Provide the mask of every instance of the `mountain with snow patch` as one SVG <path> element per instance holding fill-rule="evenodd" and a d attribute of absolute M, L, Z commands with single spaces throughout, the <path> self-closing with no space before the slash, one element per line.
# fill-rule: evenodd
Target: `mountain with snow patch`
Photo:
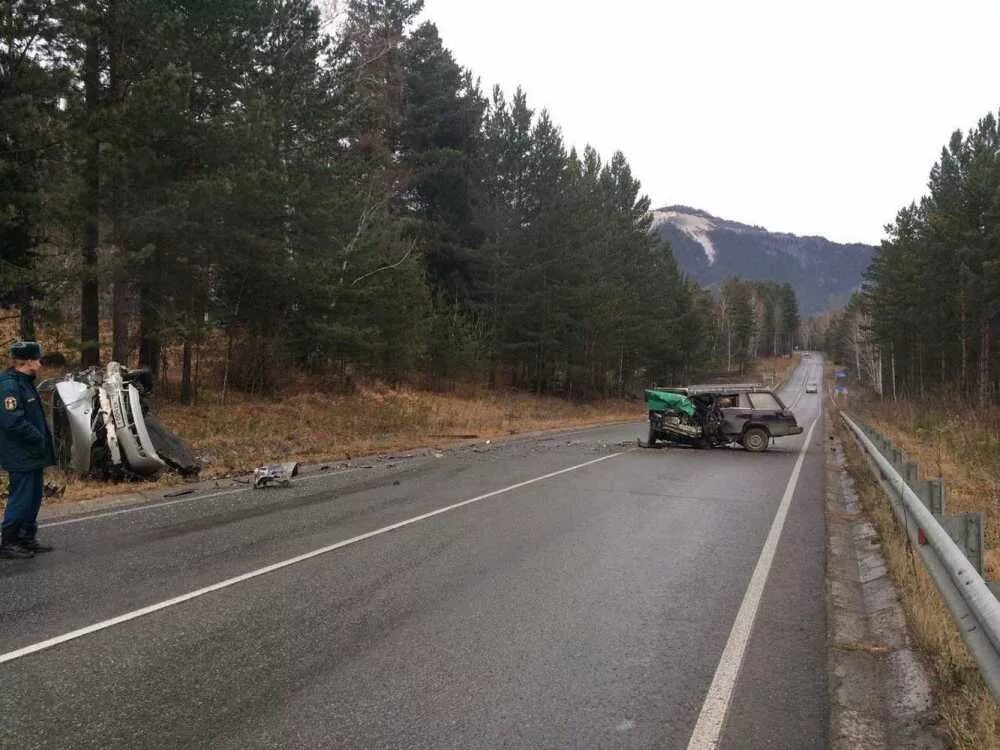
<path fill-rule="evenodd" d="M 802 316 L 813 315 L 844 304 L 861 283 L 863 274 L 875 253 L 871 245 L 836 243 L 821 237 L 771 232 L 760 226 L 752 226 L 716 217 L 704 211 L 676 204 L 653 211 L 653 230 L 669 242 L 682 271 L 704 286 L 713 288 L 732 277 L 791 283 L 796 292 Z"/>

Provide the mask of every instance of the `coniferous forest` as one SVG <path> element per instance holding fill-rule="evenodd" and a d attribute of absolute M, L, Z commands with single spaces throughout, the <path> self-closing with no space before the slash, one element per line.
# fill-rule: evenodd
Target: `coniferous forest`
<path fill-rule="evenodd" d="M 646 384 L 684 381 L 714 368 L 733 368 L 758 355 L 787 352 L 795 345 L 799 318 L 792 288 L 734 280 L 712 295 L 681 275 L 667 245 L 649 232 L 649 203 L 622 152 L 604 158 L 594 148 L 571 149 L 546 111 L 533 108 L 525 92 L 483 91 L 476 77 L 453 58 L 432 22 L 420 19 L 421 0 L 355 0 L 325 5 L 302 0 L 14 0 L 0 10 L 0 303 L 18 315 L 21 337 L 34 338 L 39 327 L 65 332 L 59 344 L 71 362 L 85 366 L 111 359 L 160 371 L 169 351 L 177 360 L 180 400 L 190 401 L 199 378 L 192 363 L 205 347 L 224 350 L 225 376 L 230 385 L 259 393 L 275 392 L 288 369 L 441 384 L 463 379 L 577 398 L 627 394 Z M 969 333 L 979 330 L 969 285 Z"/>
<path fill-rule="evenodd" d="M 856 296 L 846 310 L 831 319 L 827 333 L 827 347 L 841 362 L 853 364 L 860 378 L 886 397 L 945 398 L 954 403 L 965 401 L 985 407 L 999 400 L 996 331 L 1000 320 L 1000 133 L 996 117 L 989 113 L 967 132 L 955 131 L 929 174 L 927 195 L 899 211 L 894 221 L 886 227 L 887 235 L 869 269 L 864 292 Z"/>

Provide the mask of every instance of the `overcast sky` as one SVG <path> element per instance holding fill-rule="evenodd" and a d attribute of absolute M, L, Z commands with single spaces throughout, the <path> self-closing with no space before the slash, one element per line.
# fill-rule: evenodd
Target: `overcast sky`
<path fill-rule="evenodd" d="M 533 109 L 548 108 L 570 145 L 593 144 L 605 157 L 621 148 L 655 207 L 681 202 L 727 218 L 800 234 L 819 234 L 835 240 L 877 243 L 898 209 L 924 193 L 928 172 L 954 129 L 966 129 L 1000 104 L 1000 0 L 929 2 L 769 0 L 730 1 L 688 0 L 426 0 L 424 17 L 434 21 L 458 62 L 481 77 L 484 91 L 499 83 L 508 92 L 521 83 Z"/>

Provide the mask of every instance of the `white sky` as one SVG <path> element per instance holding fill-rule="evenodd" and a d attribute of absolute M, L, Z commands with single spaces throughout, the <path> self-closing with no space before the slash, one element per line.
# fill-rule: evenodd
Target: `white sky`
<path fill-rule="evenodd" d="M 591 143 L 607 158 L 616 149 L 623 150 L 655 207 L 680 202 L 719 216 L 799 234 L 819 234 L 835 240 L 877 243 L 898 209 L 924 193 L 928 173 L 953 129 L 967 129 L 988 112 L 1000 109 L 1000 0 L 898 1 L 720 0 L 427 0 L 423 17 L 434 21 L 459 63 L 481 77 L 484 92 L 499 84 L 509 93 L 521 83 L 533 109 L 548 108 L 570 146 Z"/>

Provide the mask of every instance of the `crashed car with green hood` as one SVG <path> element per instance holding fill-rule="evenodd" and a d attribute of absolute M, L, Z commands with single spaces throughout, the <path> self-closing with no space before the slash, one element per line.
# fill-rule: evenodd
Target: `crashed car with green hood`
<path fill-rule="evenodd" d="M 773 391 L 756 384 L 730 384 L 726 385 L 694 386 L 646 389 L 645 397 L 649 420 L 649 432 L 645 447 L 656 447 L 658 443 L 685 445 L 702 448 L 737 444 L 752 452 L 765 451 L 775 438 L 801 434 L 804 430 L 798 424 L 792 412 Z"/>

